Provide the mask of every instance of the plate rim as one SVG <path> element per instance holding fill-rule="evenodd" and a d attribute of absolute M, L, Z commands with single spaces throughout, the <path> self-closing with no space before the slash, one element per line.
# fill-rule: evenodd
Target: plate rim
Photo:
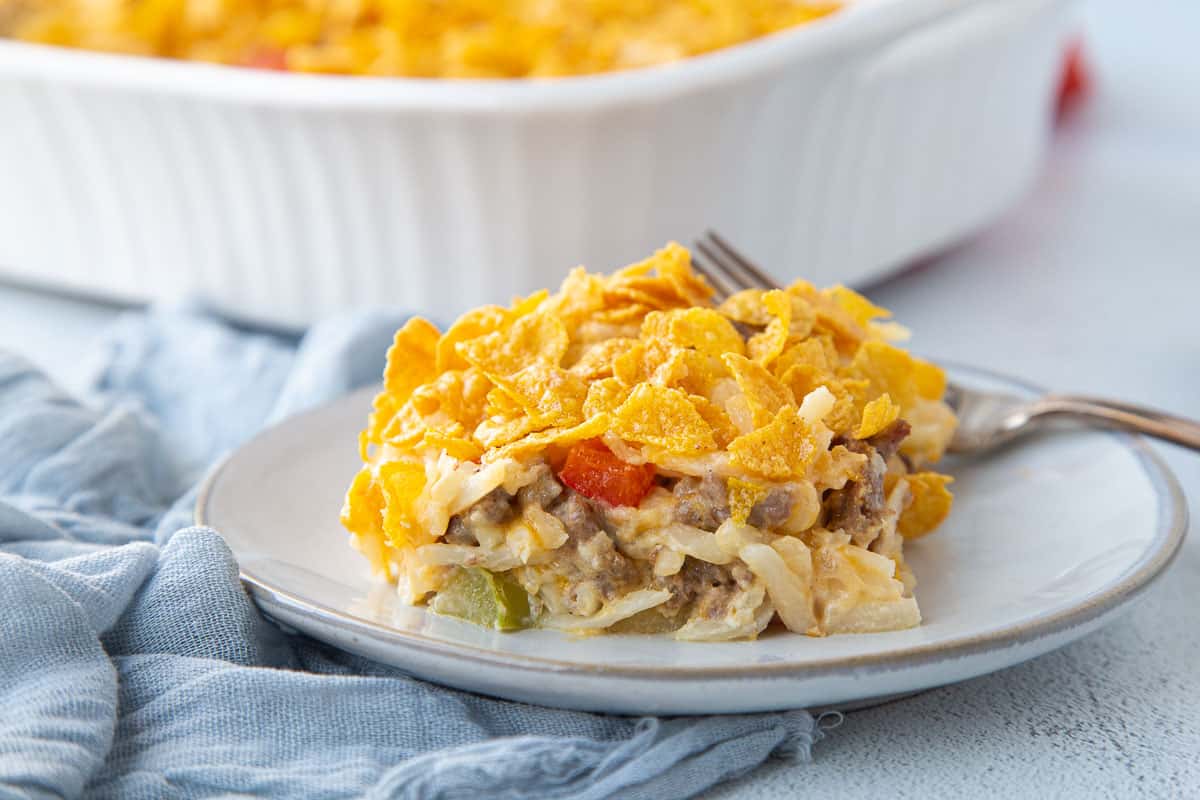
<path fill-rule="evenodd" d="M 292 613 L 325 624 L 332 624 L 387 643 L 423 651 L 428 655 L 472 660 L 480 665 L 556 674 L 570 672 L 605 678 L 676 682 L 682 679 L 791 678 L 814 679 L 851 670 L 891 671 L 915 668 L 953 658 L 963 658 L 1051 637 L 1096 620 L 1139 597 L 1173 563 L 1185 539 L 1189 523 L 1188 505 L 1179 481 L 1159 454 L 1140 436 L 1120 432 L 1096 430 L 1110 436 L 1133 454 L 1156 495 L 1155 547 L 1143 554 L 1134 570 L 1084 602 L 1037 619 L 984 632 L 959 636 L 943 642 L 921 644 L 873 653 L 812 660 L 801 663 L 786 661 L 736 666 L 637 666 L 576 662 L 494 650 L 469 644 L 455 643 L 385 625 L 304 598 L 257 576 L 239 563 L 239 577 L 257 603 L 260 598 L 288 609 Z M 283 427 L 302 423 L 305 419 L 326 413 L 331 407 L 377 393 L 377 386 L 358 389 L 268 426 L 216 462 L 199 485 L 194 510 L 194 524 L 221 532 L 208 522 L 209 504 L 225 470 L 237 455 Z M 1042 387 L 1005 374 L 940 358 L 937 362 L 952 373 L 963 373 L 1006 384 L 1024 394 L 1046 392 Z"/>

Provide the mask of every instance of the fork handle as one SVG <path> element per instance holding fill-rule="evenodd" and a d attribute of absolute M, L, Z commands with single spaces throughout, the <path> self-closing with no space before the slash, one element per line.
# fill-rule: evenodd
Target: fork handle
<path fill-rule="evenodd" d="M 1177 444 L 1200 453 L 1200 422 L 1150 408 L 1087 396 L 1051 394 L 1039 399 L 1031 410 L 1031 417 L 1039 418 L 1080 419 L 1092 424 L 1143 434 Z"/>

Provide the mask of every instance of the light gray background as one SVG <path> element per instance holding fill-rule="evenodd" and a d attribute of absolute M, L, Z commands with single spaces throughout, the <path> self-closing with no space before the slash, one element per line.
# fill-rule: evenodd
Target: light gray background
<path fill-rule="evenodd" d="M 1084 7 L 1084 18 L 1098 90 L 1058 131 L 1048 169 L 1026 201 L 991 230 L 950 253 L 873 288 L 871 295 L 917 333 L 911 345 L 925 354 L 986 366 L 1053 387 L 1116 396 L 1200 418 L 1200 2 L 1175 0 L 1146 4 L 1099 0 Z M 844 724 L 817 747 L 812 765 L 773 764 L 709 794 L 709 798 L 888 797 L 1200 797 L 1200 542 L 1191 539 L 1168 574 L 1129 615 L 1077 644 L 1004 672 L 848 716 Z M 80 379 L 80 358 L 114 309 L 0 286 L 0 346 L 23 352 L 71 386 Z M 1194 519 L 1200 517 L 1200 456 L 1162 448 L 1189 497 Z"/>

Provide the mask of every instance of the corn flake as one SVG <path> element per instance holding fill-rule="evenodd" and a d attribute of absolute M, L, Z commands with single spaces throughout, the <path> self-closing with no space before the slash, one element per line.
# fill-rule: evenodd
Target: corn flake
<path fill-rule="evenodd" d="M 760 300 L 771 316 L 771 320 L 764 331 L 751 337 L 747 344 L 750 358 L 767 366 L 782 353 L 789 337 L 791 327 L 792 307 L 791 299 L 783 290 L 773 290 L 765 293 Z"/>
<path fill-rule="evenodd" d="M 522 438 L 536 430 L 537 426 L 532 419 L 525 415 L 515 416 L 496 415 L 489 417 L 479 424 L 473 433 L 473 438 L 488 450 L 501 447 Z"/>
<path fill-rule="evenodd" d="M 519 297 L 514 298 L 510 308 L 513 318 L 519 318 L 532 313 L 540 307 L 550 296 L 547 289 L 541 289 L 523 298 Z"/>
<path fill-rule="evenodd" d="M 637 340 L 629 337 L 617 337 L 590 344 L 583 348 L 578 358 L 569 366 L 569 370 L 584 380 L 589 381 L 608 377 L 612 375 L 614 361 L 637 345 Z"/>
<path fill-rule="evenodd" d="M 842 285 L 837 285 L 825 291 L 838 307 L 849 315 L 855 322 L 864 327 L 870 324 L 872 320 L 880 318 L 888 318 L 892 315 L 888 310 L 875 305 L 862 295 Z"/>
<path fill-rule="evenodd" d="M 439 372 L 455 369 L 465 369 L 469 364 L 457 353 L 457 344 L 504 330 L 512 322 L 512 313 L 507 309 L 494 305 L 487 305 L 467 312 L 458 318 L 442 336 L 436 345 L 436 367 Z"/>
<path fill-rule="evenodd" d="M 830 488 L 840 489 L 849 481 L 861 476 L 862 471 L 868 459 L 865 455 L 851 451 L 843 445 L 835 445 L 827 451 L 818 454 L 814 462 L 813 470 L 822 475 Z"/>
<path fill-rule="evenodd" d="M 676 244 L 673 246 L 683 253 L 685 257 L 672 260 L 668 265 L 659 268 L 659 274 L 673 286 L 678 297 L 688 306 L 709 305 L 714 295 L 713 287 L 700 275 L 691 268 L 690 256 L 685 249 Z"/>
<path fill-rule="evenodd" d="M 658 341 L 644 342 L 640 341 L 616 358 L 613 363 L 613 376 L 627 386 L 632 386 L 647 381 L 658 367 L 670 357 L 670 349 Z"/>
<path fill-rule="evenodd" d="M 514 375 L 499 379 L 497 385 L 504 393 L 508 394 L 537 427 L 560 426 L 572 426 L 582 419 L 584 401 L 587 395 L 587 384 L 575 374 L 561 368 L 541 363 L 533 363 Z"/>
<path fill-rule="evenodd" d="M 742 356 L 732 353 L 728 353 L 723 356 L 723 361 L 733 376 L 755 415 L 756 424 L 763 424 L 777 413 L 785 405 L 795 405 L 795 399 L 790 390 L 761 365 Z"/>
<path fill-rule="evenodd" d="M 734 321 L 753 327 L 765 327 L 771 320 L 771 312 L 764 306 L 762 298 L 766 291 L 758 289 L 747 289 L 736 292 L 724 300 L 717 309 L 719 313 Z"/>
<path fill-rule="evenodd" d="M 857 349 L 869 336 L 868 332 L 847 313 L 835 305 L 815 306 L 814 332 L 829 335 L 839 357 L 853 355 Z"/>
<path fill-rule="evenodd" d="M 678 348 L 689 348 L 708 355 L 720 355 L 727 352 L 742 353 L 744 349 L 743 340 L 729 320 L 713 309 L 694 307 L 664 312 L 651 313 L 643 323 L 642 338 L 659 338 Z"/>
<path fill-rule="evenodd" d="M 501 447 L 487 451 L 482 458 L 485 464 L 511 458 L 519 461 L 527 459 L 552 446 L 566 447 L 577 442 L 600 437 L 610 428 L 611 420 L 608 414 L 600 414 L 572 427 L 559 427 L 532 433 Z"/>
<path fill-rule="evenodd" d="M 341 522 L 347 529 L 360 536 L 382 531 L 382 514 L 384 501 L 382 493 L 374 478 L 373 472 L 370 466 L 364 466 L 356 475 L 347 493 L 346 502 L 341 515 Z"/>
<path fill-rule="evenodd" d="M 632 279 L 622 284 L 606 290 L 605 295 L 606 301 L 613 306 L 630 306 L 645 309 L 649 311 L 669 309 L 680 305 L 680 301 L 673 288 L 664 284 L 656 277 L 646 276 Z"/>
<path fill-rule="evenodd" d="M 890 396 L 886 393 L 867 403 L 863 410 L 861 421 L 853 436 L 859 439 L 867 439 L 884 430 L 898 419 L 900 410 L 891 400 Z"/>
<path fill-rule="evenodd" d="M 383 516 L 384 498 L 381 490 L 374 478 L 372 469 L 368 466 L 361 469 L 356 475 L 348 491 L 340 519 L 343 526 L 353 534 L 357 548 L 369 561 L 376 572 L 383 573 L 389 580 L 393 578 L 393 571 L 387 553 L 386 536 L 383 529 Z"/>
<path fill-rule="evenodd" d="M 595 312 L 593 316 L 592 324 L 608 331 L 608 335 L 636 335 L 638 329 L 646 316 L 657 309 L 653 306 L 649 306 L 639 302 L 629 302 L 629 303 L 609 305 Z"/>
<path fill-rule="evenodd" d="M 870 387 L 869 381 L 863 379 L 844 379 L 831 381 L 826 385 L 835 398 L 835 406 L 823 421 L 832 430 L 839 433 L 848 433 L 861 423 L 863 411 L 867 402 L 866 398 Z"/>
<path fill-rule="evenodd" d="M 855 355 L 849 370 L 851 375 L 869 381 L 872 394 L 887 393 L 901 409 L 910 409 L 914 404 L 917 396 L 914 375 L 916 368 L 915 360 L 908 353 L 883 341 L 869 341 L 863 343 Z"/>
<path fill-rule="evenodd" d="M 924 399 L 933 400 L 940 400 L 946 392 L 947 380 L 946 374 L 943 369 L 921 359 L 913 358 L 914 372 L 913 378 L 917 394 Z"/>
<path fill-rule="evenodd" d="M 387 362 L 384 374 L 384 391 L 376 397 L 374 408 L 368 426 L 369 435 L 375 439 L 418 386 L 430 380 L 437 374 L 435 351 L 440 334 L 435 326 L 423 318 L 413 316 L 397 332 L 387 354 Z"/>
<path fill-rule="evenodd" d="M 604 308 L 604 287 L 607 280 L 601 276 L 589 273 L 582 267 L 576 267 L 570 271 L 564 280 L 558 293 L 547 300 L 545 312 L 554 314 L 564 321 L 569 327 L 577 327 L 588 320 L 596 313 Z"/>
<path fill-rule="evenodd" d="M 414 547 L 433 539 L 417 525 L 415 509 L 416 501 L 424 488 L 426 480 L 425 469 L 421 464 L 408 461 L 391 461 L 379 466 L 377 478 L 384 499 L 383 514 L 383 529 L 389 541 L 395 546 L 401 548 Z"/>
<path fill-rule="evenodd" d="M 710 428 L 718 447 L 724 449 L 734 439 L 742 433 L 734 424 L 725 409 L 703 396 L 693 394 L 687 397 Z"/>
<path fill-rule="evenodd" d="M 728 447 L 732 465 L 764 478 L 774 480 L 783 480 L 804 475 L 816 455 L 816 444 L 810 427 L 799 417 L 798 410 L 793 406 L 784 406 L 770 423 L 732 441 Z"/>
<path fill-rule="evenodd" d="M 820 386 L 828 386 L 835 380 L 828 373 L 810 364 L 796 364 L 787 368 L 780 378 L 780 382 L 792 392 L 793 397 L 802 398 Z"/>
<path fill-rule="evenodd" d="M 658 366 L 649 378 L 652 383 L 681 389 L 687 393 L 708 396 L 717 381 L 728 377 L 728 372 L 721 361 L 714 356 L 704 354 L 695 350 L 675 350 L 666 361 Z"/>
<path fill-rule="evenodd" d="M 916 539 L 928 534 L 941 524 L 950 512 L 954 499 L 946 486 L 954 480 L 948 476 L 931 472 L 918 472 L 905 477 L 912 494 L 912 502 L 899 518 L 897 528 L 906 539 Z"/>
<path fill-rule="evenodd" d="M 583 412 L 585 417 L 590 417 L 602 413 L 614 411 L 627 399 L 632 390 L 629 386 L 614 378 L 608 378 L 597 381 L 593 381 L 589 386 L 587 395 L 583 405 Z"/>
<path fill-rule="evenodd" d="M 496 377 L 512 375 L 533 364 L 540 362 L 557 366 L 565 354 L 569 343 L 568 334 L 563 324 L 557 317 L 547 313 L 532 313 L 517 319 L 507 331 L 500 331 L 456 344 L 456 350 L 466 361 L 480 369 L 495 382 Z"/>
<path fill-rule="evenodd" d="M 789 330 L 789 346 L 806 340 L 812 334 L 816 320 L 816 311 L 808 301 L 789 292 L 788 296 L 791 306 L 791 320 Z"/>
<path fill-rule="evenodd" d="M 437 452 L 443 452 L 460 461 L 478 461 L 484 451 L 482 446 L 472 438 L 468 438 L 460 425 L 459 429 L 451 431 L 431 429 L 426 431 L 422 438 L 422 446 Z"/>
<path fill-rule="evenodd" d="M 441 373 L 438 377 L 414 390 L 409 402 L 425 423 L 432 427 L 443 427 L 450 423 L 459 423 L 471 429 L 481 421 L 485 413 L 488 395 L 492 389 L 492 384 L 481 372 L 474 368 L 463 371 L 452 371 Z"/>
<path fill-rule="evenodd" d="M 648 384 L 639 384 L 614 414 L 612 431 L 626 441 L 653 445 L 673 454 L 694 455 L 715 449 L 716 445 L 712 431 L 685 393 L 676 389 Z"/>

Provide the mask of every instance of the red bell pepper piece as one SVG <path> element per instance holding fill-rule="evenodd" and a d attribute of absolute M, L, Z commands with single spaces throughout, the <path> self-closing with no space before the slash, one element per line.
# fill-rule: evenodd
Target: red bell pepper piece
<path fill-rule="evenodd" d="M 637 506 L 653 486 L 655 474 L 653 465 L 633 465 L 619 459 L 599 440 L 594 439 L 577 443 L 571 447 L 559 475 L 563 483 L 588 498 L 603 501 L 614 506 Z"/>

